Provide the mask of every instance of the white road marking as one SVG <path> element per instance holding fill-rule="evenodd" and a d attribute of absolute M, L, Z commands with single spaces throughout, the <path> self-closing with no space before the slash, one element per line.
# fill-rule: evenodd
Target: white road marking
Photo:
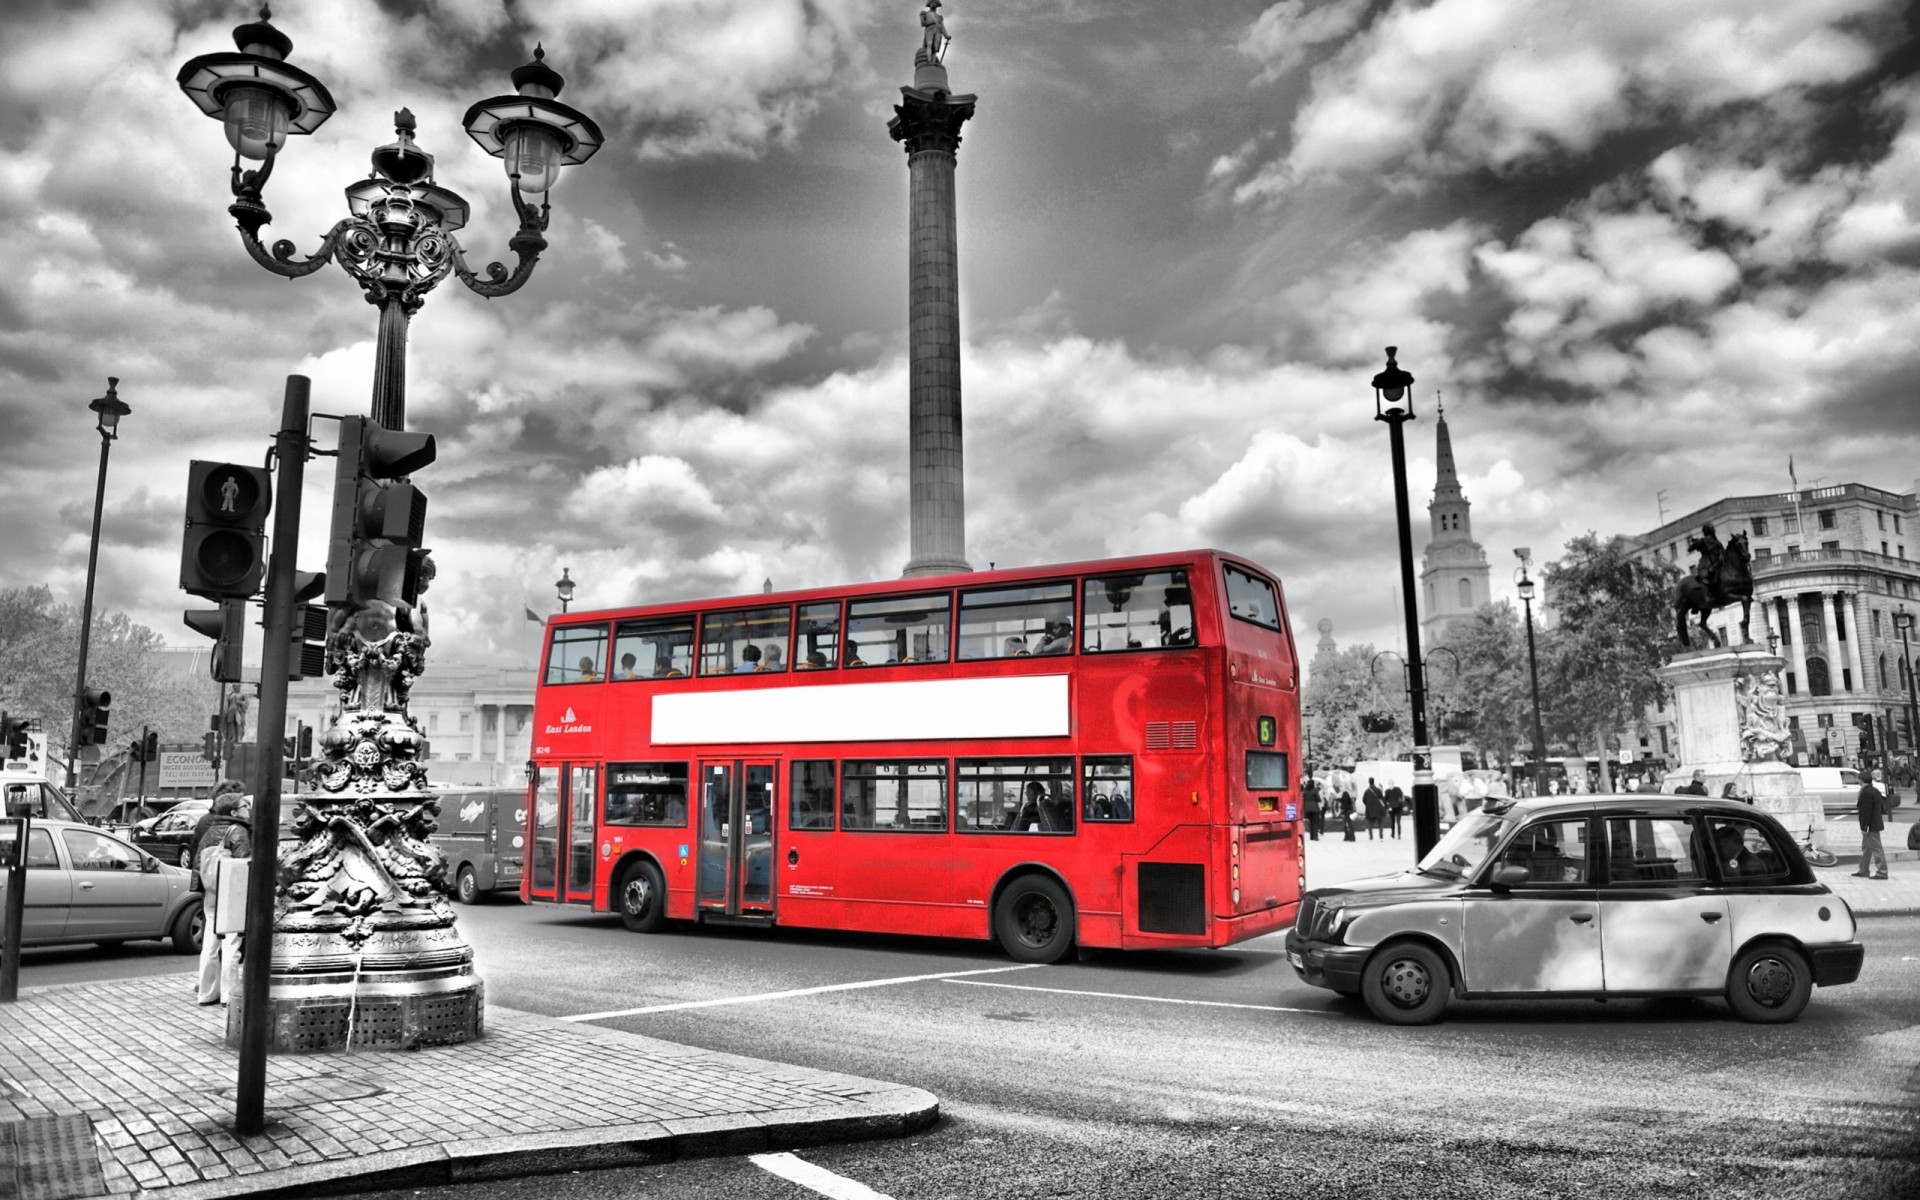
<path fill-rule="evenodd" d="M 752 1154 L 749 1160 L 769 1172 L 835 1200 L 893 1200 L 889 1196 L 858 1182 L 838 1175 L 789 1153 Z"/>
<path fill-rule="evenodd" d="M 961 984 L 1058 994 L 1194 1006 L 1218 1007 L 1273 1012 L 1300 1013 L 1315 1015 L 1340 1015 L 1321 1010 L 1227 1002 L 1197 1000 L 1082 990 L 1038 987 L 953 978 L 946 981 Z"/>
<path fill-rule="evenodd" d="M 1030 969 L 1039 964 L 1021 964 L 1007 967 L 940 973 L 862 981 L 777 992 L 716 998 L 565 1016 L 556 1019 L 571 1022 L 582 1022 L 684 1010 L 774 1001 L 828 993 L 951 979 L 961 976 L 989 974 Z"/>

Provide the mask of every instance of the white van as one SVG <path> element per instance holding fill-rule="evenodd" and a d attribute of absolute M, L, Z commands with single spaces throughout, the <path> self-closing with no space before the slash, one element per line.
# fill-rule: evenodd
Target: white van
<path fill-rule="evenodd" d="M 1865 781 L 1861 773 L 1853 767 L 1798 767 L 1805 793 L 1819 797 L 1824 812 L 1829 814 L 1856 812 L 1859 792 Z M 1880 789 L 1888 795 L 1892 806 L 1896 807 L 1902 802 L 1898 792 L 1891 789 L 1883 782 Z"/>

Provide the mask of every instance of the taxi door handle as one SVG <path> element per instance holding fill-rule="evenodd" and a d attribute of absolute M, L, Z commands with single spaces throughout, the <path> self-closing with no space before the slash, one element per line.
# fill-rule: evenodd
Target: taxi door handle
<path fill-rule="evenodd" d="M 96 885 L 90 881 L 78 881 L 77 886 L 83 890 L 92 890 Z"/>
<path fill-rule="evenodd" d="M 1576 913 L 1571 915 L 1569 919 L 1575 923 L 1580 924 L 1585 924 L 1590 923 L 1593 919 L 1593 915 L 1589 913 Z"/>
<path fill-rule="evenodd" d="M 1700 914 L 1703 920 L 1709 924 L 1713 924 L 1718 922 L 1723 918 L 1724 914 L 1717 912 L 1704 912 Z"/>

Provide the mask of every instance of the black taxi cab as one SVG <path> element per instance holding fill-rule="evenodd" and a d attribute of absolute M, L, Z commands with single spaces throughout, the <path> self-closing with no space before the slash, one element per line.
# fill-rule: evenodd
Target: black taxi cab
<path fill-rule="evenodd" d="M 1798 846 L 1773 817 L 1743 802 L 1687 796 L 1587 796 L 1495 801 L 1467 815 L 1410 871 L 1310 891 L 1285 942 L 1291 963 L 1304 982 L 1362 998 L 1377 1019 L 1402 1026 L 1435 1022 L 1455 997 L 1617 998 L 1669 996 L 1721 997 L 1746 1021 L 1791 1022 L 1806 1008 L 1813 988 L 1855 982 L 1865 957 L 1850 907 L 1815 877 Z"/>

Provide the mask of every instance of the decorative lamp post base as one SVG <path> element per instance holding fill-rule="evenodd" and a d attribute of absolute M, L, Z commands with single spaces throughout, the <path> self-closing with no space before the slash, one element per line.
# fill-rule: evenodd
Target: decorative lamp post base
<path fill-rule="evenodd" d="M 484 982 L 474 975 L 471 961 L 447 968 L 408 968 L 293 974 L 279 970 L 286 935 L 275 934 L 275 969 L 269 993 L 270 1048 L 273 1053 L 319 1053 L 355 1050 L 406 1050 L 478 1040 L 484 1033 Z M 243 1005 L 237 1001 L 229 1006 L 227 1044 L 237 1047 L 244 1018 Z"/>

